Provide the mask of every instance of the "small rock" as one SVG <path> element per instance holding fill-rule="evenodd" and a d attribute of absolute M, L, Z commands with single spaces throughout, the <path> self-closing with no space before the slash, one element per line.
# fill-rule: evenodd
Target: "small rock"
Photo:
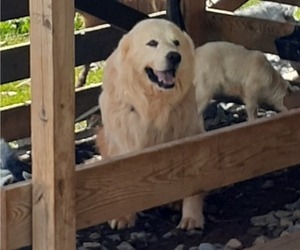
<path fill-rule="evenodd" d="M 290 233 L 296 232 L 300 231 L 300 224 L 296 224 L 294 225 L 289 227 L 285 230 L 288 231 Z"/>
<path fill-rule="evenodd" d="M 174 250 L 183 250 L 184 249 L 184 245 L 182 244 L 178 245 Z"/>
<path fill-rule="evenodd" d="M 250 220 L 252 225 L 260 227 L 261 226 L 266 226 L 268 223 L 265 215 L 261 216 L 256 216 L 251 218 Z"/>
<path fill-rule="evenodd" d="M 273 238 L 274 237 L 275 238 L 279 237 L 284 230 L 286 228 L 282 227 L 278 227 L 276 228 L 272 231 Z"/>
<path fill-rule="evenodd" d="M 213 244 L 209 243 L 201 243 L 199 246 L 198 250 L 217 250 L 217 249 Z"/>
<path fill-rule="evenodd" d="M 282 237 L 286 236 L 290 234 L 288 231 L 284 230 L 280 235 L 280 237 Z"/>
<path fill-rule="evenodd" d="M 203 233 L 203 231 L 201 230 L 191 229 L 193 230 L 188 230 L 186 234 L 189 236 L 193 236 L 197 235 L 201 236 Z"/>
<path fill-rule="evenodd" d="M 300 219 L 300 209 L 298 209 L 294 211 L 293 212 L 292 216 L 294 220 Z"/>
<path fill-rule="evenodd" d="M 300 209 L 300 199 L 296 201 L 296 202 L 288 204 L 285 205 L 285 209 L 289 210 L 293 210 Z"/>
<path fill-rule="evenodd" d="M 241 249 L 243 245 L 242 244 L 240 241 L 235 238 L 230 239 L 228 242 L 227 242 L 225 246 L 225 250 L 237 249 Z"/>
<path fill-rule="evenodd" d="M 279 224 L 281 227 L 286 227 L 293 226 L 293 221 L 292 221 L 287 218 L 281 218 Z"/>
<path fill-rule="evenodd" d="M 120 250 L 135 250 L 135 248 L 131 245 L 128 243 L 124 241 L 125 242 L 123 242 L 117 246 L 117 249 Z"/>
<path fill-rule="evenodd" d="M 118 244 L 121 240 L 121 238 L 119 234 L 110 234 L 112 235 L 107 235 L 106 238 L 113 241 L 114 242 Z"/>
<path fill-rule="evenodd" d="M 143 232 L 132 232 L 130 235 L 130 239 L 133 240 L 142 240 L 147 239 L 147 235 L 146 232 L 142 231 Z"/>
<path fill-rule="evenodd" d="M 263 235 L 258 237 L 257 237 L 254 242 L 253 245 L 258 245 L 266 243 L 267 242 L 271 240 L 267 237 Z"/>
<path fill-rule="evenodd" d="M 89 237 L 91 240 L 96 240 L 102 237 L 100 236 L 102 235 L 98 234 L 100 233 L 94 232 L 90 234 Z"/>
<path fill-rule="evenodd" d="M 292 213 L 291 211 L 281 210 L 279 210 L 275 212 L 275 216 L 278 218 L 281 218 L 290 216 Z"/>
<path fill-rule="evenodd" d="M 271 180 L 266 180 L 262 185 L 261 187 L 264 189 L 268 189 L 273 187 L 274 186 L 274 182 Z"/>
<path fill-rule="evenodd" d="M 88 248 L 98 248 L 102 245 L 98 242 L 84 242 L 83 245 L 83 247 Z"/>
<path fill-rule="evenodd" d="M 164 239 L 168 239 L 172 237 L 177 235 L 176 231 L 174 230 L 172 230 L 166 233 L 161 237 Z"/>
<path fill-rule="evenodd" d="M 276 217 L 274 216 L 275 212 L 274 212 L 267 213 L 269 214 L 259 216 L 255 216 L 251 218 L 251 223 L 255 226 L 263 226 L 274 227 L 278 225 L 278 221 Z"/>

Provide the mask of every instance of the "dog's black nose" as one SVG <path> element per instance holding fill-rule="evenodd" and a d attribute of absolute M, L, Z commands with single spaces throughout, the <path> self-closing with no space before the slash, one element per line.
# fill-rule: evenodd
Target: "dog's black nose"
<path fill-rule="evenodd" d="M 180 63 L 181 59 L 181 55 L 177 52 L 169 52 L 167 55 L 167 59 L 171 67 L 172 65 L 173 67 L 178 65 Z"/>

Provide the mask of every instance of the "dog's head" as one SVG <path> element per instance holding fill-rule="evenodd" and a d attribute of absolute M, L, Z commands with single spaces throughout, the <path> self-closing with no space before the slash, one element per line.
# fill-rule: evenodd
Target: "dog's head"
<path fill-rule="evenodd" d="M 194 66 L 194 46 L 190 37 L 179 29 L 176 25 L 168 21 L 161 19 L 150 19 L 139 22 L 128 34 L 126 34 L 121 40 L 117 49 L 119 63 L 127 70 L 126 75 L 133 75 L 136 80 L 134 84 L 144 85 L 143 88 L 149 88 L 149 86 L 156 91 L 166 91 L 179 90 L 184 93 L 192 83 L 194 74 L 193 70 Z"/>

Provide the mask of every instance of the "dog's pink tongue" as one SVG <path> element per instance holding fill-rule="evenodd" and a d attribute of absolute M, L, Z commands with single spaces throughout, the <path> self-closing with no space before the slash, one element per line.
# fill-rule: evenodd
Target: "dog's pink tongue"
<path fill-rule="evenodd" d="M 171 71 L 157 71 L 155 72 L 157 76 L 159 81 L 164 83 L 167 84 L 173 84 L 175 81 L 173 74 Z"/>

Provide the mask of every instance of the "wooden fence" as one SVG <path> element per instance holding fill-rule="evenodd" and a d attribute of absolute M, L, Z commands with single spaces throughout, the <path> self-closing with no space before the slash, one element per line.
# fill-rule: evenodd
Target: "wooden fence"
<path fill-rule="evenodd" d="M 73 65 L 104 59 L 108 56 L 122 34 L 119 30 L 106 25 L 90 29 L 84 34 L 78 33 L 74 42 L 72 31 L 73 7 L 72 1 L 31 0 L 31 24 L 34 28 L 31 37 L 31 44 L 35 49 L 31 52 L 32 106 L 21 106 L 1 111 L 1 135 L 8 140 L 18 139 L 31 136 L 33 156 L 33 177 L 32 181 L 18 183 L 1 188 L 0 218 L 1 224 L 1 250 L 12 249 L 32 244 L 34 249 L 75 249 L 75 230 L 103 222 L 119 215 L 137 211 L 177 200 L 200 191 L 208 191 L 300 163 L 300 109 L 280 114 L 272 118 L 260 119 L 252 123 L 244 123 L 157 146 L 137 152 L 87 165 L 74 171 L 74 142 L 73 123 L 75 115 L 80 114 L 95 104 L 99 91 L 98 87 L 73 92 Z M 231 1 L 220 0 L 219 5 L 224 9 L 205 11 L 205 0 L 183 0 L 183 8 L 187 29 L 198 45 L 211 40 L 226 40 L 243 44 L 247 47 L 277 53 L 273 39 L 293 33 L 295 25 L 291 23 L 279 23 L 247 17 L 237 17 L 223 10 L 232 10 L 246 1 L 237 1 L 235 6 Z M 29 44 L 1 51 L 2 63 L 1 67 L 7 71 L 3 82 L 29 77 Z M 13 10 L 5 12 L 3 8 L 9 3 L 20 2 L 1 0 L 1 11 L 6 13 L 3 19 L 25 15 L 28 11 L 25 1 Z M 275 1 L 296 4 L 295 0 Z M 40 56 L 46 52 L 48 57 Z M 72 48 L 75 48 L 75 60 Z M 30 126 L 30 108 L 32 113 Z M 95 51 L 100 51 L 94 58 Z"/>

